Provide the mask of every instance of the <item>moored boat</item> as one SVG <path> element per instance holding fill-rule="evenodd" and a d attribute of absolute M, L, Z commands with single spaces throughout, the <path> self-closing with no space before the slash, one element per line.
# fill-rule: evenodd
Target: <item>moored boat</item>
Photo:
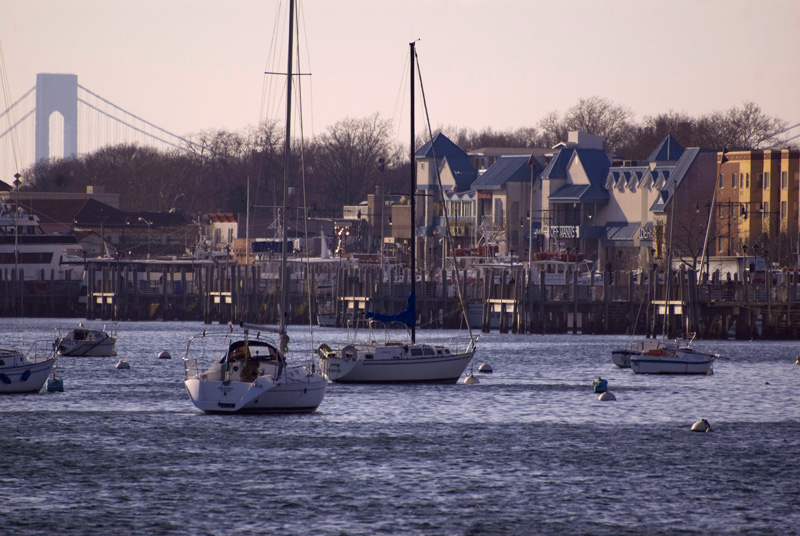
<path fill-rule="evenodd" d="M 22 393 L 39 392 L 53 369 L 56 359 L 52 349 L 47 352 L 37 350 L 47 347 L 45 341 L 36 341 L 27 356 L 16 349 L 0 348 L 0 393 Z M 49 341 L 50 347 L 53 341 Z"/>
<path fill-rule="evenodd" d="M 116 345 L 117 337 L 116 332 L 107 331 L 105 326 L 101 329 L 95 329 L 84 327 L 81 323 L 78 328 L 71 329 L 62 337 L 60 333 L 56 341 L 56 350 L 59 356 L 80 357 L 112 357 L 117 355 L 116 350 Z"/>

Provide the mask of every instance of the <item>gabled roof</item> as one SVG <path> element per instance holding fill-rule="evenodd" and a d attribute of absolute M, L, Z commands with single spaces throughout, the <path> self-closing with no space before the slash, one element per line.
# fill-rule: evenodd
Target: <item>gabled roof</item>
<path fill-rule="evenodd" d="M 438 159 L 447 158 L 469 158 L 465 152 L 442 133 L 438 133 L 430 140 L 415 152 L 415 158 L 434 158 Z"/>
<path fill-rule="evenodd" d="M 489 167 L 485 173 L 472 183 L 471 189 L 476 190 L 500 190 L 505 189 L 507 183 L 512 182 L 523 182 L 530 183 L 532 179 L 532 171 L 536 175 L 536 170 L 529 165 L 530 155 L 522 155 L 520 156 L 501 156 Z"/>
<path fill-rule="evenodd" d="M 473 166 L 466 152 L 465 152 L 442 133 L 438 133 L 430 140 L 415 152 L 415 159 L 435 158 L 440 171 L 446 164 L 453 174 L 456 183 L 455 189 L 459 191 L 466 190 L 472 182 L 477 176 L 477 171 Z"/>
<path fill-rule="evenodd" d="M 459 191 L 463 191 L 469 188 L 471 183 L 474 181 L 477 175 L 477 171 L 472 165 L 468 158 L 447 157 L 441 161 L 440 169 L 446 165 L 449 167 L 454 177 L 456 184 L 455 190 Z"/>
<path fill-rule="evenodd" d="M 649 209 L 653 212 L 660 213 L 664 211 L 674 191 L 680 186 L 681 182 L 702 150 L 698 148 L 685 149 L 681 157 L 671 169 L 671 172 L 666 170 L 666 179 L 663 185 L 660 189 L 659 195 Z M 655 169 L 658 170 L 661 166 Z"/>
<path fill-rule="evenodd" d="M 605 188 L 608 172 L 611 165 L 611 159 L 605 151 L 598 149 L 588 149 L 567 147 L 560 150 L 557 155 L 553 158 L 542 173 L 542 180 L 567 179 L 567 171 L 573 160 L 578 159 L 589 180 L 589 184 L 574 185 L 570 184 L 565 185 L 550 195 L 549 200 L 553 202 L 605 202 L 610 198 Z"/>
<path fill-rule="evenodd" d="M 653 152 L 647 159 L 649 162 L 664 162 L 669 161 L 674 162 L 679 160 L 685 150 L 672 135 L 667 135 Z"/>

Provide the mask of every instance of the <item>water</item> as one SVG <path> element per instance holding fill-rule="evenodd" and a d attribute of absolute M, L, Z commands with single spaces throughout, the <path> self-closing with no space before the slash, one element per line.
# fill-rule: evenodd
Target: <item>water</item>
<path fill-rule="evenodd" d="M 795 365 L 797 342 L 703 342 L 699 345 L 729 357 L 717 363 L 714 376 L 640 376 L 610 365 L 610 350 L 626 338 L 607 336 L 482 335 L 474 366 L 488 361 L 496 372 L 479 376 L 480 385 L 420 386 L 350 386 L 331 384 L 318 412 L 311 415 L 264 416 L 207 415 L 197 412 L 184 390 L 181 358 L 187 338 L 207 327 L 199 323 L 121 323 L 117 352 L 131 364 L 131 370 L 116 370 L 117 358 L 60 358 L 66 392 L 0 396 L 0 534 L 350 534 L 800 534 L 800 366 Z M 2 319 L 0 346 L 17 345 L 24 336 L 52 338 L 54 326 L 75 326 L 79 320 Z M 617 402 L 599 402 L 590 382 L 599 375 L 607 378 Z M 342 336 L 338 329 L 315 330 L 313 346 Z M 303 328 L 291 328 L 293 348 L 312 346 Z M 690 426 L 702 416 L 711 422 L 713 433 L 691 433 Z M 441 332 L 421 332 L 420 339 L 441 337 Z M 162 349 L 171 352 L 172 360 L 156 359 Z"/>

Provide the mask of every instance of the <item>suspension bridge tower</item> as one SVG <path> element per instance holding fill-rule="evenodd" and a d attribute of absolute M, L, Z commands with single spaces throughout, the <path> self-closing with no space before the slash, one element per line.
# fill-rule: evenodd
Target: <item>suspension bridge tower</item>
<path fill-rule="evenodd" d="M 35 162 L 50 158 L 51 116 L 55 113 L 59 113 L 63 119 L 63 157 L 69 157 L 77 155 L 78 151 L 78 86 L 77 75 L 71 74 L 58 74 L 38 73 L 36 84 L 35 144 Z"/>

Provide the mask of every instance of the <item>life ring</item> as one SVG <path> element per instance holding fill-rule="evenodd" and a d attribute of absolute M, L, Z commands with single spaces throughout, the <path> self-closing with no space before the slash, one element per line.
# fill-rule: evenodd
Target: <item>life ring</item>
<path fill-rule="evenodd" d="M 324 343 L 318 347 L 318 348 L 316 352 L 320 358 L 326 358 L 327 354 L 331 352 L 331 350 L 330 346 Z"/>
<path fill-rule="evenodd" d="M 352 345 L 348 345 L 341 349 L 341 355 L 342 359 L 346 361 L 350 360 L 357 361 L 358 357 L 357 349 Z"/>

